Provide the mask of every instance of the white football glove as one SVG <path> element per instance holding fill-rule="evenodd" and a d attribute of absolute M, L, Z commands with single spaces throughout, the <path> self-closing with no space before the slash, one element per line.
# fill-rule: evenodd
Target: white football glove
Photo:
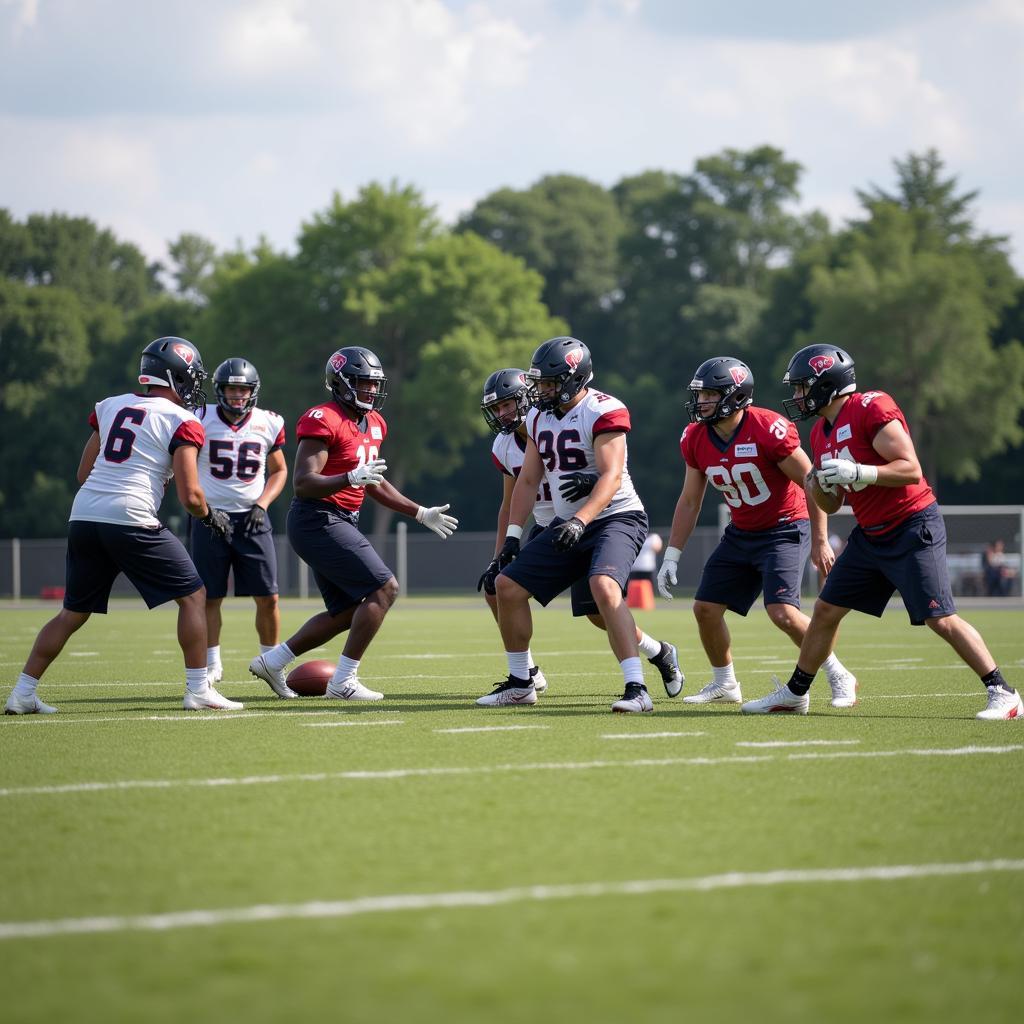
<path fill-rule="evenodd" d="M 429 507 L 420 507 L 415 515 L 415 520 L 425 526 L 444 540 L 454 532 L 458 525 L 458 520 L 454 517 L 444 514 L 450 507 L 450 503 L 443 506 Z"/>
<path fill-rule="evenodd" d="M 385 459 L 374 459 L 348 472 L 349 485 L 358 487 L 378 485 L 384 481 L 384 474 L 388 468 Z"/>
<path fill-rule="evenodd" d="M 828 458 L 822 460 L 821 469 L 817 471 L 817 478 L 820 486 L 846 486 L 859 483 L 866 485 L 873 484 L 877 481 L 878 471 L 876 466 L 861 464 L 845 459 Z"/>
<path fill-rule="evenodd" d="M 677 576 L 678 560 L 681 554 L 681 550 L 670 546 L 666 550 L 657 578 L 659 593 L 668 600 L 674 599 L 668 587 L 677 585 Z"/>

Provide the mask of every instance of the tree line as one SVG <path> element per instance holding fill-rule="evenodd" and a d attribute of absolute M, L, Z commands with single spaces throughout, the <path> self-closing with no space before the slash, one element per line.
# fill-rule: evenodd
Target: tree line
<path fill-rule="evenodd" d="M 0 402 L 6 432 L 0 466 L 0 536 L 62 536 L 89 413 L 97 399 L 133 387 L 140 351 L 153 337 L 177 333 L 197 343 L 210 372 L 223 359 L 240 354 L 258 366 L 263 382 L 260 402 L 285 416 L 290 433 L 303 410 L 323 400 L 323 367 L 331 351 L 355 343 L 377 351 L 388 375 L 389 479 L 412 494 L 452 504 L 466 529 L 492 528 L 500 491 L 479 406 L 482 382 L 495 367 L 527 364 L 534 348 L 549 336 L 571 332 L 593 351 L 598 385 L 623 399 L 631 409 L 630 469 L 654 523 L 669 520 L 683 472 L 677 445 L 691 373 L 708 355 L 733 354 L 752 366 L 757 403 L 780 409 L 788 355 L 810 341 L 827 341 L 851 351 L 864 387 L 892 392 L 908 415 L 926 471 L 945 502 L 1024 503 L 1024 283 L 1012 269 L 1006 239 L 981 233 L 971 213 L 977 193 L 963 190 L 933 150 L 894 161 L 895 183 L 858 191 L 859 215 L 835 229 L 820 212 L 797 213 L 801 167 L 771 146 L 700 158 L 690 173 L 646 171 L 607 188 L 578 176 L 551 175 L 523 190 L 501 189 L 485 197 L 453 227 L 444 226 L 419 190 L 397 182 L 368 184 L 348 201 L 338 194 L 299 227 L 293 249 L 281 252 L 266 242 L 222 252 L 199 234 L 184 234 L 169 245 L 169 265 L 151 264 L 137 248 L 84 217 L 35 213 L 20 222 L 0 208 Z M 381 507 L 374 529 L 383 532 L 390 521 Z M 273 510 L 280 527 L 286 501 Z"/>

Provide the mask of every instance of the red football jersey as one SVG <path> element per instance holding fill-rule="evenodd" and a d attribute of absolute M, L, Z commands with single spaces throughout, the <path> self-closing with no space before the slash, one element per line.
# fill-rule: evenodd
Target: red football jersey
<path fill-rule="evenodd" d="M 724 441 L 709 424 L 692 423 L 687 426 L 680 441 L 681 452 L 687 465 L 703 472 L 711 485 L 721 492 L 730 509 L 732 521 L 737 528 L 750 531 L 764 530 L 795 521 L 809 519 L 804 489 L 795 483 L 779 468 L 778 463 L 793 453 L 801 443 L 794 423 L 772 410 L 749 406 L 732 438 Z"/>
<path fill-rule="evenodd" d="M 348 472 L 378 457 L 387 429 L 384 419 L 376 412 L 371 412 L 359 423 L 345 415 L 335 402 L 330 401 L 308 410 L 298 421 L 296 431 L 297 439 L 314 438 L 326 443 L 328 451 L 327 461 L 321 471 L 326 477 Z M 323 499 L 348 511 L 359 511 L 365 496 L 365 488 L 348 486 Z"/>
<path fill-rule="evenodd" d="M 872 442 L 876 434 L 888 423 L 897 420 L 909 436 L 909 427 L 899 407 L 888 394 L 878 391 L 851 394 L 831 426 L 824 418 L 819 418 L 812 429 L 811 444 L 814 466 L 819 469 L 824 458 L 843 458 L 859 463 L 878 466 L 886 464 L 886 460 L 874 449 Z M 935 495 L 923 476 L 918 484 L 900 487 L 886 487 L 861 483 L 850 485 L 846 498 L 860 527 L 869 533 L 883 533 L 893 528 L 914 513 L 935 502 Z"/>

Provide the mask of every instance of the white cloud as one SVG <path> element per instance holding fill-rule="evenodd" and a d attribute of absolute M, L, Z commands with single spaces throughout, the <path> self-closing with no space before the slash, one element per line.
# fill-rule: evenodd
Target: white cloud
<path fill-rule="evenodd" d="M 249 75 L 262 76 L 299 67 L 317 56 L 309 24 L 302 19 L 302 10 L 305 5 L 298 0 L 266 0 L 231 13 L 224 21 L 221 47 L 227 70 Z"/>

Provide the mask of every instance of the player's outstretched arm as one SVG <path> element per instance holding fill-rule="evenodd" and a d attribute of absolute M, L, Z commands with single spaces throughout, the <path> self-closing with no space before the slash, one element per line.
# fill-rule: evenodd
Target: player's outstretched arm
<path fill-rule="evenodd" d="M 670 588 L 677 584 L 677 571 L 679 558 L 689 539 L 697 522 L 706 489 L 707 479 L 703 472 L 687 464 L 684 482 L 674 511 L 668 546 L 666 548 L 658 574 L 658 589 L 662 596 L 670 600 L 672 599 Z"/>
<path fill-rule="evenodd" d="M 367 495 L 379 503 L 399 513 L 413 518 L 443 539 L 454 533 L 458 525 L 457 518 L 446 514 L 451 505 L 433 506 L 422 506 L 408 498 L 387 481 L 383 481 L 378 485 L 367 489 Z"/>

